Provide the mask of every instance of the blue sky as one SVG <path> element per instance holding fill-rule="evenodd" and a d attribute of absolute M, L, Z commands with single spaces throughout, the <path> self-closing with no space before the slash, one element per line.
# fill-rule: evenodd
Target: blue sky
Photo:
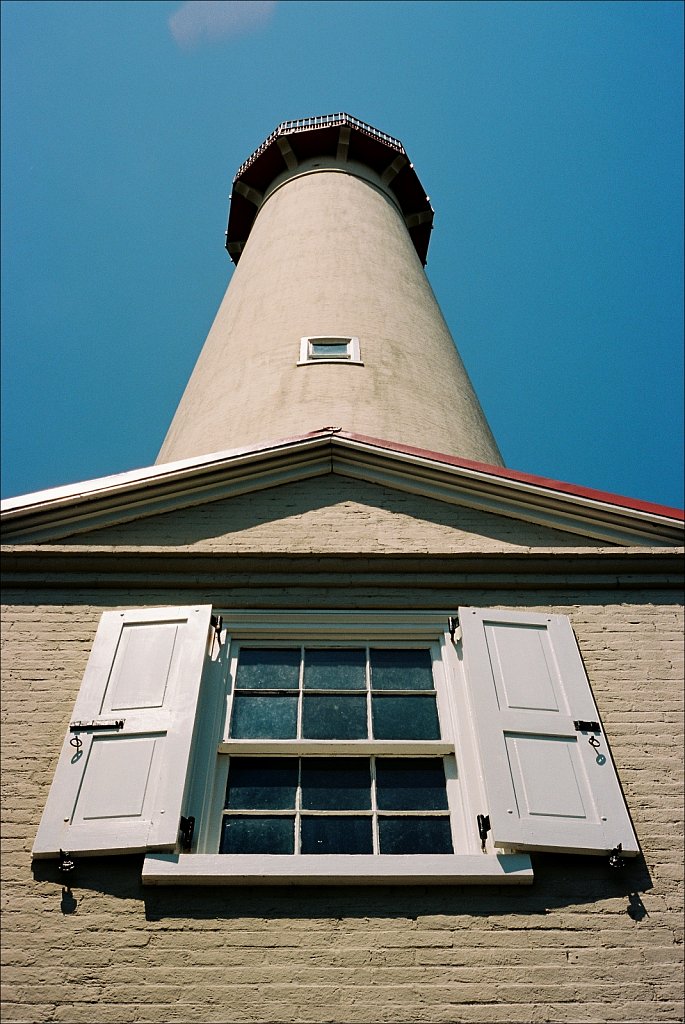
<path fill-rule="evenodd" d="M 682 74 L 683 8 L 680 3 L 278 2 L 257 3 L 19 2 L 2 3 L 3 109 L 3 253 L 2 494 L 9 496 L 153 464 L 233 268 L 223 246 L 231 181 L 236 168 L 281 120 L 345 110 L 402 140 L 437 213 L 426 270 L 509 467 L 669 505 L 683 506 L 683 155 Z"/>

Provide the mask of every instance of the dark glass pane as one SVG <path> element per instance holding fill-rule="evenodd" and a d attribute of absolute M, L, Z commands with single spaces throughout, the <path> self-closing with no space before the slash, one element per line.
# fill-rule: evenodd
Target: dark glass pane
<path fill-rule="evenodd" d="M 234 700 L 230 735 L 234 738 L 295 738 L 297 726 L 297 696 L 255 696 L 236 693 Z"/>
<path fill-rule="evenodd" d="M 307 758 L 302 761 L 301 785 L 302 789 L 302 807 L 311 810 L 344 810 L 367 809 L 371 807 L 371 784 L 369 760 L 364 758 Z"/>
<path fill-rule="evenodd" d="M 249 810 L 260 809 L 270 810 L 295 808 L 298 779 L 298 758 L 237 758 L 231 757 L 230 762 L 225 806 L 228 808 Z"/>
<path fill-rule="evenodd" d="M 443 760 L 436 758 L 376 758 L 377 805 L 380 810 L 443 810 L 448 808 Z"/>
<path fill-rule="evenodd" d="M 365 651 L 361 649 L 305 649 L 304 687 L 310 689 L 365 689 Z"/>
<path fill-rule="evenodd" d="M 440 734 L 435 695 L 415 696 L 376 696 L 372 698 L 373 733 L 375 738 L 382 739 L 440 739 Z"/>
<path fill-rule="evenodd" d="M 236 681 L 237 688 L 246 689 L 299 689 L 300 648 L 240 648 Z"/>
<path fill-rule="evenodd" d="M 372 825 L 371 818 L 341 817 L 327 817 L 302 817 L 301 822 L 301 853 L 306 854 L 373 854 Z"/>
<path fill-rule="evenodd" d="M 219 853 L 254 854 L 294 854 L 294 817 L 229 816 L 224 819 Z"/>
<path fill-rule="evenodd" d="M 370 653 L 371 685 L 373 689 L 417 690 L 422 689 L 430 690 L 434 688 L 432 669 L 432 658 L 429 650 L 425 649 L 404 650 L 400 649 L 372 649 Z"/>
<path fill-rule="evenodd" d="M 304 695 L 302 732 L 303 738 L 340 739 L 353 739 L 366 738 L 368 733 L 367 724 L 366 698 L 362 696 L 332 695 Z"/>
<path fill-rule="evenodd" d="M 389 818 L 379 817 L 379 830 L 380 852 L 384 854 L 406 854 L 453 853 L 449 819 L 445 817 L 436 818 L 422 817 L 403 817 Z"/>

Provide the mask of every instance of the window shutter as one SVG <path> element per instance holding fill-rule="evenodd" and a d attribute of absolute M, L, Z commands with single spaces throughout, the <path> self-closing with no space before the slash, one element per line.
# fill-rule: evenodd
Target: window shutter
<path fill-rule="evenodd" d="M 101 619 L 33 849 L 35 857 L 55 856 L 62 849 L 71 853 L 130 853 L 153 849 L 175 849 L 186 784 L 202 672 L 208 646 L 211 606 L 106 611 Z"/>
<path fill-rule="evenodd" d="M 493 844 L 520 849 L 597 854 L 608 853 L 621 843 L 623 854 L 636 855 L 639 849 L 578 647 L 569 620 L 564 616 L 484 609 L 460 608 L 465 675 L 483 766 Z"/>

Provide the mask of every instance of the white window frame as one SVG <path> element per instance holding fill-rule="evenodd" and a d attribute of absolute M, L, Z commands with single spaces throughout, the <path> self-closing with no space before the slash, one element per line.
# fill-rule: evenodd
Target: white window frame
<path fill-rule="evenodd" d="M 476 815 L 486 812 L 485 794 L 467 706 L 461 665 L 443 612 L 239 612 L 224 610 L 222 615 L 230 630 L 224 631 L 203 696 L 202 722 L 197 731 L 189 810 L 198 820 L 194 853 L 147 853 L 142 878 L 146 884 L 357 884 L 531 883 L 533 875 L 528 854 L 498 852 L 488 840 L 484 853 L 477 831 Z M 230 754 L 322 756 L 387 754 L 443 757 L 446 768 L 448 801 L 454 854 L 286 855 L 218 854 L 219 838 Z M 242 643 L 252 646 L 358 646 L 362 644 L 430 648 L 432 656 L 441 732 L 440 740 L 416 741 L 231 740 L 224 735 L 230 707 L 229 679 L 236 649 Z"/>
<path fill-rule="evenodd" d="M 344 336 L 326 335 L 324 336 L 310 336 L 302 337 L 300 341 L 300 353 L 297 365 L 325 364 L 336 363 L 363 365 L 361 358 L 359 337 L 355 336 Z M 326 356 L 314 354 L 314 345 L 332 346 L 346 344 L 349 352 L 345 355 L 336 355 Z"/>

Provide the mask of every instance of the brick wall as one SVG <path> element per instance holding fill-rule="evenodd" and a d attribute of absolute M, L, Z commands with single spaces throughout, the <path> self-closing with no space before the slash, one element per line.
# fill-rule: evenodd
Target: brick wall
<path fill-rule="evenodd" d="M 332 474 L 219 500 L 77 535 L 73 540 L 80 545 L 110 549 L 123 544 L 128 548 L 158 549 L 161 544 L 179 550 L 203 552 L 334 552 L 345 550 L 357 553 L 487 551 L 510 551 L 538 547 L 599 547 L 602 542 L 536 524 L 381 486 Z"/>
<path fill-rule="evenodd" d="M 227 888 L 143 888 L 140 882 L 141 857 L 81 859 L 70 897 L 64 896 L 53 862 L 31 863 L 30 849 L 101 611 L 110 607 L 178 603 L 178 594 L 64 593 L 45 591 L 38 606 L 8 594 L 2 638 L 3 698 L 3 1020 L 29 1022 L 280 1022 L 374 1022 L 609 1022 L 682 1020 L 682 617 L 667 593 L 528 593 L 524 599 L 506 592 L 470 593 L 468 603 L 544 610 L 571 615 L 645 857 L 616 872 L 599 858 L 535 855 L 533 887 Z M 231 593 L 215 592 L 215 602 L 231 605 Z"/>

